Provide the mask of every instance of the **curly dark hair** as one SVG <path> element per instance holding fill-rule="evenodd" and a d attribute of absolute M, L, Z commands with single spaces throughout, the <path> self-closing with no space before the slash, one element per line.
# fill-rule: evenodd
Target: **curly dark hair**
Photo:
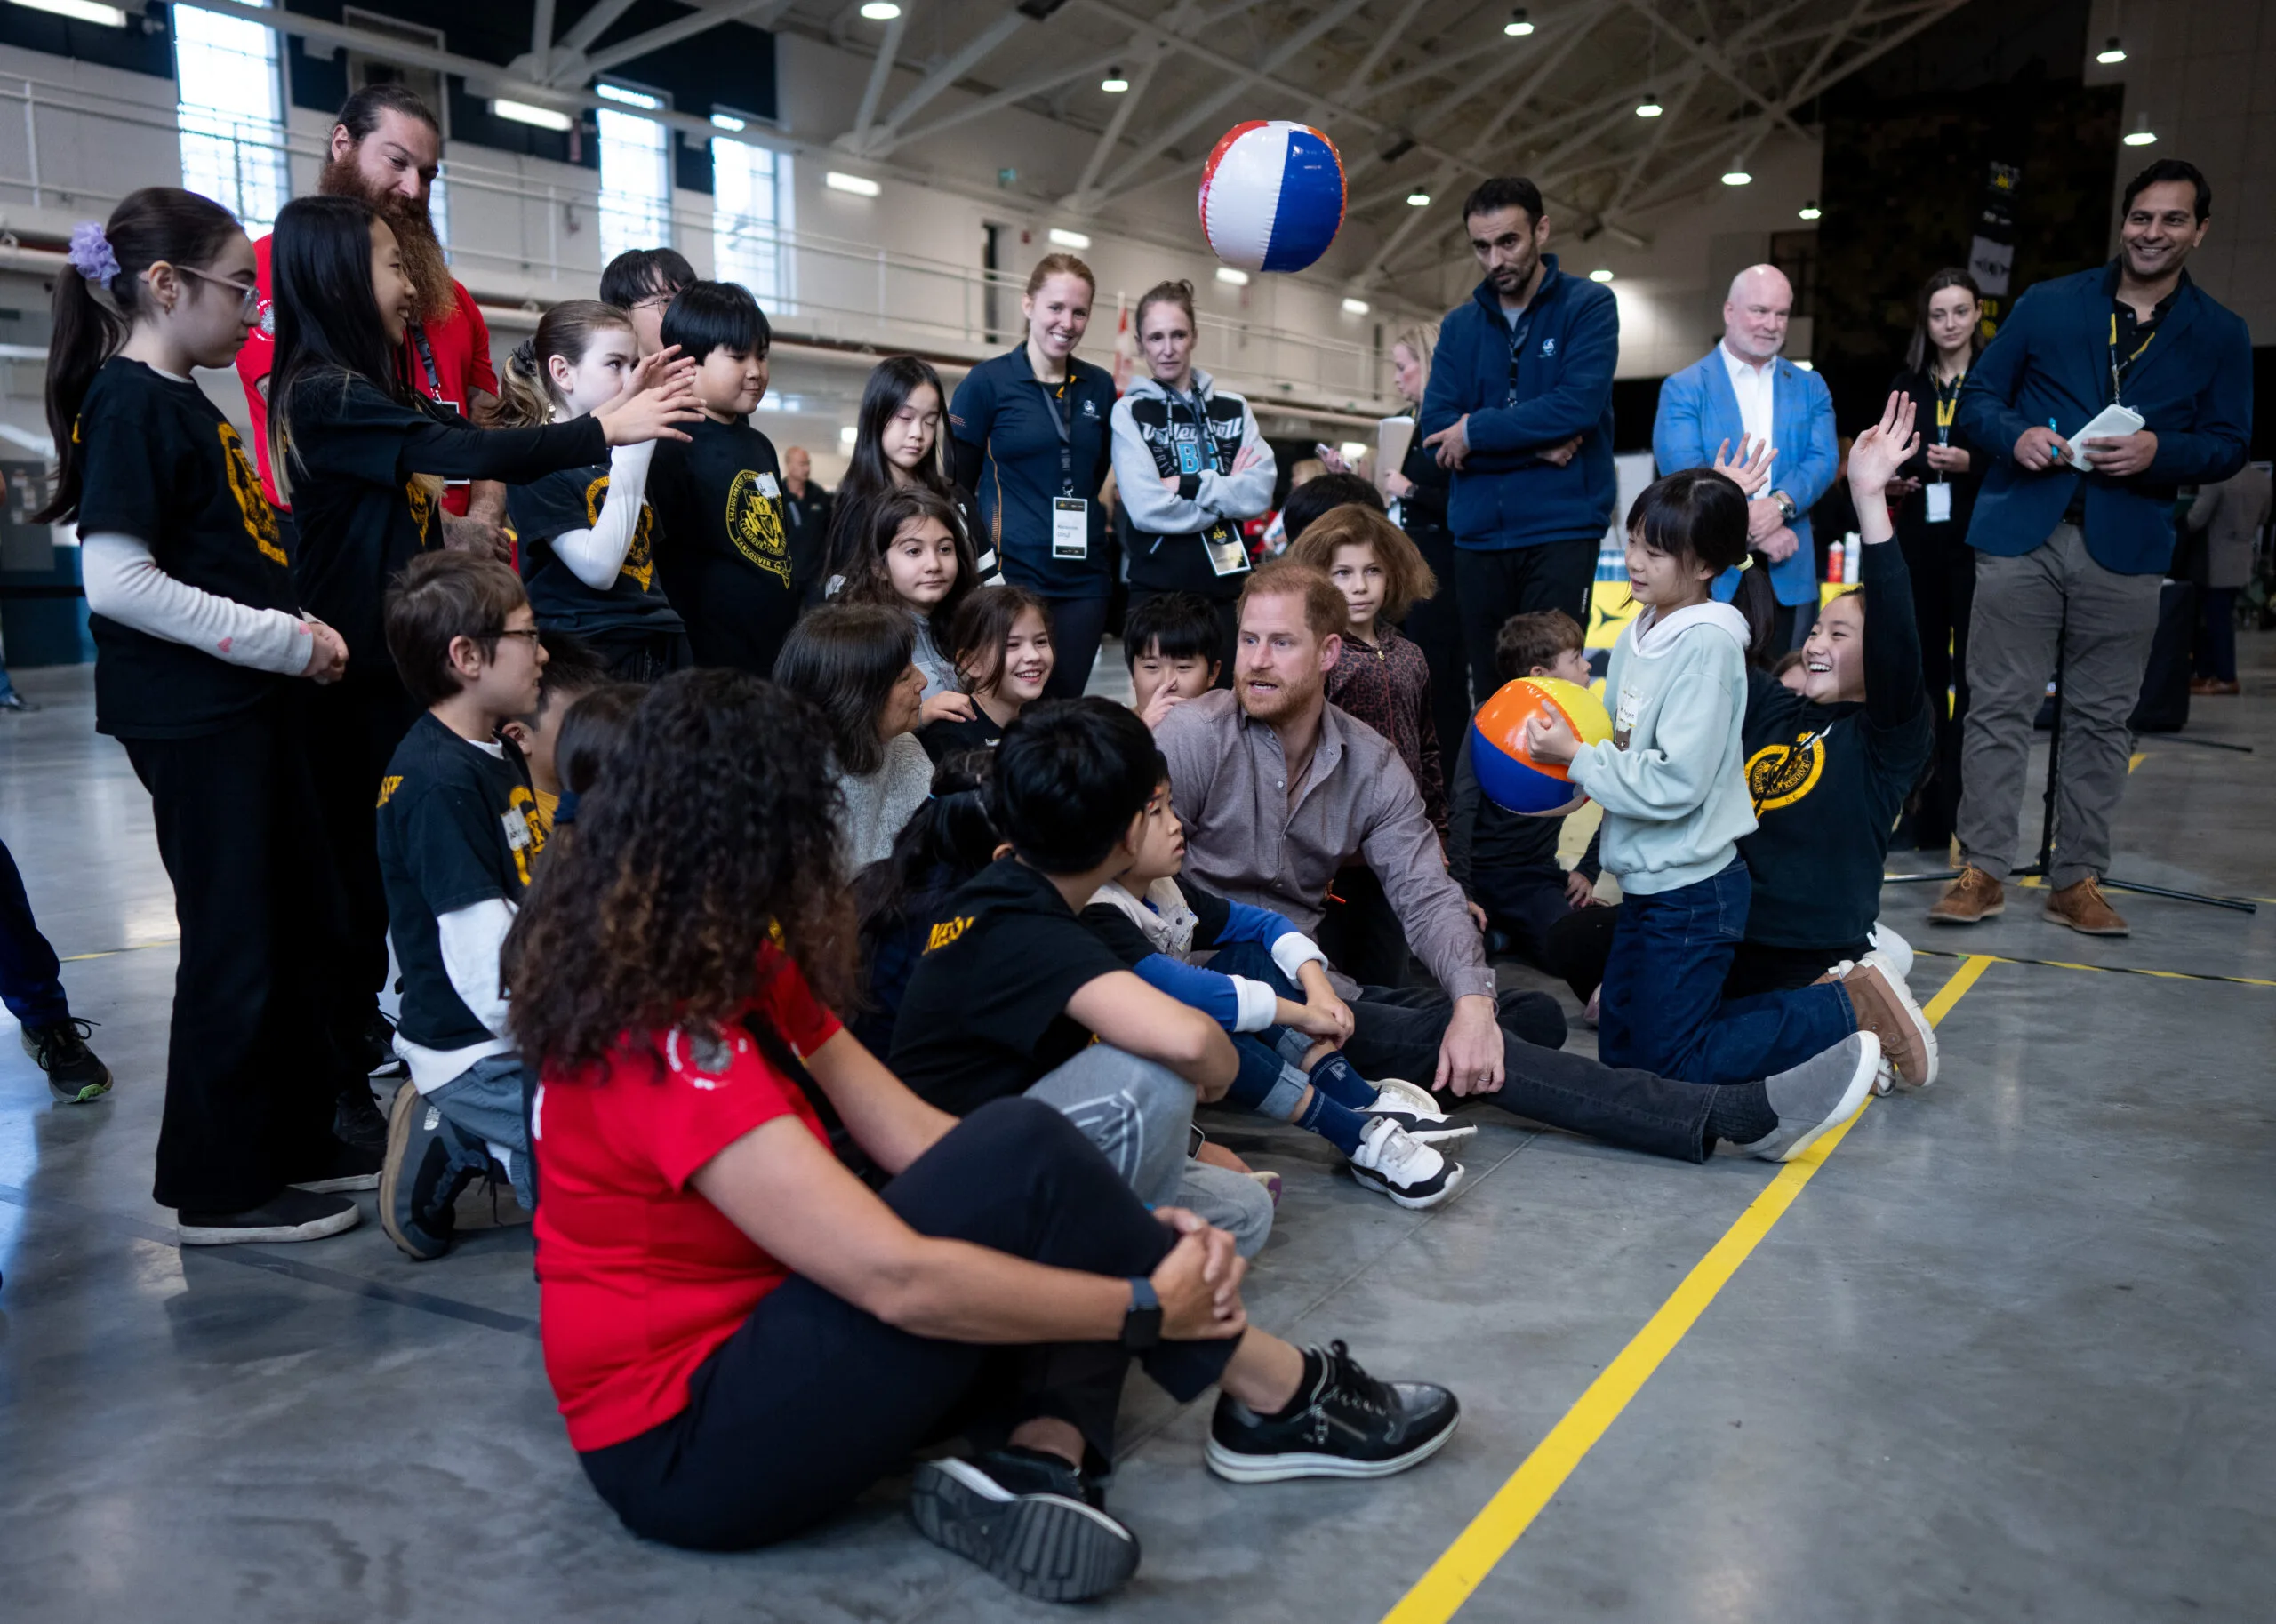
<path fill-rule="evenodd" d="M 839 850 L 844 803 L 826 772 L 830 732 L 810 705 L 748 673 L 695 668 L 669 675 L 642 700 L 601 780 L 581 800 L 575 839 L 548 856 L 508 936 L 501 961 L 516 1044 L 534 1063 L 572 1075 L 624 1049 L 654 1053 L 653 1035 L 673 1027 L 715 1037 L 757 992 L 753 966 L 769 941 L 779 941 L 825 1006 L 848 1008 L 856 992 L 856 925 Z"/>

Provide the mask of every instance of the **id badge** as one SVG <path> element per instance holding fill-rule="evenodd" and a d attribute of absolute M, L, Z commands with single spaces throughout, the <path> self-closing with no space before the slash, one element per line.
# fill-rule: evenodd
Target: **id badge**
<path fill-rule="evenodd" d="M 509 849 L 517 852 L 530 848 L 534 843 L 533 836 L 523 810 L 517 806 L 500 814 Z"/>
<path fill-rule="evenodd" d="M 1952 517 L 1952 488 L 1950 484 L 1940 482 L 1923 487 L 1927 501 L 1926 521 L 1932 524 L 1950 523 Z"/>
<path fill-rule="evenodd" d="M 1246 549 L 1237 530 L 1229 524 L 1220 524 L 1204 533 L 1203 540 L 1214 575 L 1222 578 L 1248 572 L 1251 567 Z"/>
<path fill-rule="evenodd" d="M 1087 559 L 1087 500 L 1079 498 L 1062 497 L 1053 500 L 1052 520 L 1052 555 L 1054 559 L 1082 561 Z"/>
<path fill-rule="evenodd" d="M 757 484 L 762 494 L 771 500 L 781 500 L 781 492 L 777 481 L 772 474 L 762 471 L 757 475 Z"/>

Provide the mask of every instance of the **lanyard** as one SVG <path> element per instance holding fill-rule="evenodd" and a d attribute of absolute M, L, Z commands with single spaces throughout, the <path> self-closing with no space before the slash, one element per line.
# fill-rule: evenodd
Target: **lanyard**
<path fill-rule="evenodd" d="M 2121 363 L 2119 358 L 2116 313 L 2113 309 L 2110 316 L 2109 348 L 2113 404 L 2119 404 L 2122 379 L 2154 340 L 2156 333 L 2154 326 L 2128 356 Z"/>
<path fill-rule="evenodd" d="M 1047 413 L 1060 439 L 1060 461 L 1063 494 L 1071 495 L 1073 491 L 1071 456 L 1071 424 L 1073 404 L 1067 392 L 1075 381 L 1070 364 L 1067 378 L 1056 391 L 1038 379 L 1034 380 L 1046 396 Z"/>
<path fill-rule="evenodd" d="M 1534 307 L 1528 306 L 1511 326 L 1506 405 L 1514 406 L 1519 399 L 1518 371 L 1534 316 Z"/>
<path fill-rule="evenodd" d="M 437 401 L 444 399 L 438 374 L 430 345 L 421 325 L 415 321 L 407 323 L 407 330 L 413 342 L 425 374 L 430 396 Z"/>
<path fill-rule="evenodd" d="M 1949 387 L 1942 378 L 1935 380 L 1935 418 L 1939 445 L 1949 445 L 1950 430 L 1955 420 L 1957 402 L 1965 379 L 1964 372 L 1950 380 Z"/>

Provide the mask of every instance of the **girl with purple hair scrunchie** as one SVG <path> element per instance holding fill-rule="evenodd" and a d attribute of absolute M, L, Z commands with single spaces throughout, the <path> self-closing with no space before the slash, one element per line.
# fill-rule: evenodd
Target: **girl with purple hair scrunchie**
<path fill-rule="evenodd" d="M 67 261 L 86 280 L 108 292 L 122 269 L 101 223 L 84 220 L 74 228 L 66 253 Z"/>

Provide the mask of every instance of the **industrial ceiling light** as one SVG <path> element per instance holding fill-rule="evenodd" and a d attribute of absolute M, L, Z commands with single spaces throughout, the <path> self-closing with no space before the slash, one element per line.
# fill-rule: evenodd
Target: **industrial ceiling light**
<path fill-rule="evenodd" d="M 14 4 L 80 21 L 114 28 L 125 28 L 128 20 L 126 12 L 118 6 L 93 3 L 90 0 L 11 0 Z"/>
<path fill-rule="evenodd" d="M 2152 144 L 2159 139 L 2151 129 L 2146 113 L 2137 114 L 2135 128 L 2122 137 L 2123 144 L 2132 147 L 2141 147 Z"/>
<path fill-rule="evenodd" d="M 716 112 L 709 116 L 709 121 L 715 127 L 729 132 L 741 132 L 747 129 L 747 120 L 733 115 Z"/>
<path fill-rule="evenodd" d="M 1524 7 L 1513 9 L 1510 20 L 1503 26 L 1505 36 L 1515 37 L 1523 37 L 1532 35 L 1535 28 Z"/>
<path fill-rule="evenodd" d="M 1746 168 L 1744 156 L 1734 159 L 1731 168 L 1723 173 L 1720 178 L 1723 184 L 1733 187 L 1739 187 L 1750 184 L 1752 177 Z"/>
<path fill-rule="evenodd" d="M 2119 36 L 2113 35 L 2107 39 L 2104 48 L 2096 55 L 2096 60 L 2103 66 L 2113 66 L 2126 61 L 2128 54 Z"/>
<path fill-rule="evenodd" d="M 1635 108 L 1636 116 L 1642 118 L 1655 118 L 1662 116 L 1664 109 L 1656 93 L 1647 91 Z"/>
<path fill-rule="evenodd" d="M 832 171 L 825 172 L 824 184 L 828 188 L 863 197 L 873 198 L 880 195 L 881 188 L 879 183 L 874 180 L 842 172 Z"/>
<path fill-rule="evenodd" d="M 1129 90 L 1130 83 L 1124 71 L 1118 65 L 1109 69 L 1100 86 L 1102 92 L 1111 94 L 1124 93 Z"/>
<path fill-rule="evenodd" d="M 1366 300 L 1355 297 L 1346 296 L 1342 300 L 1342 308 L 1344 313 L 1357 316 L 1363 316 L 1370 313 L 1371 306 Z"/>
<path fill-rule="evenodd" d="M 1246 271 L 1229 266 L 1221 265 L 1216 269 L 1215 276 L 1217 282 L 1234 286 L 1245 286 L 1250 282 L 1250 276 Z"/>
<path fill-rule="evenodd" d="M 1093 243 L 1089 236 L 1079 232 L 1053 227 L 1047 232 L 1047 238 L 1054 245 L 1077 251 L 1089 250 Z"/>
<path fill-rule="evenodd" d="M 1406 202 L 1411 206 L 1420 208 L 1429 206 L 1431 201 L 1431 196 L 1426 188 L 1417 187 L 1406 196 Z"/>
<path fill-rule="evenodd" d="M 1589 279 L 1599 284 L 1607 284 L 1615 279 L 1615 272 L 1607 268 L 1599 268 L 1589 272 Z"/>
<path fill-rule="evenodd" d="M 1798 212 L 1799 218 L 1807 221 L 1814 221 L 1822 218 L 1822 212 L 1816 201 L 1813 199 L 1806 202 Z"/>
<path fill-rule="evenodd" d="M 866 20 L 873 21 L 890 21 L 901 16 L 901 6 L 894 0 L 867 0 L 860 8 L 860 15 Z"/>
<path fill-rule="evenodd" d="M 490 103 L 492 114 L 499 118 L 564 133 L 573 128 L 573 118 L 565 112 L 506 98 L 498 98 Z"/>

